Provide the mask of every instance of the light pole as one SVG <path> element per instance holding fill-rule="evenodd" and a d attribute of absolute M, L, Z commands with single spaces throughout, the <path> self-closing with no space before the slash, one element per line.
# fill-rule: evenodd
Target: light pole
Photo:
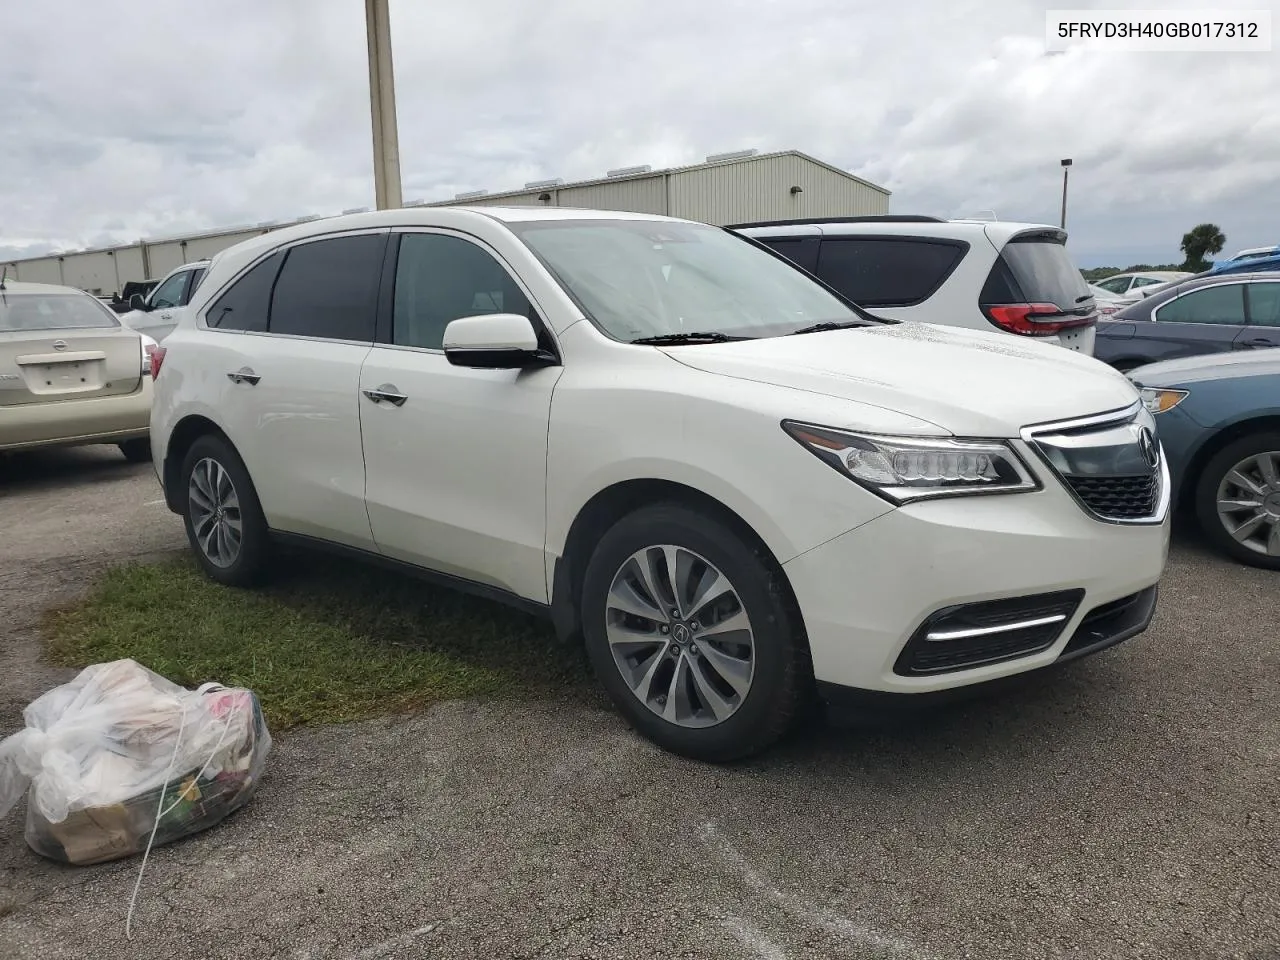
<path fill-rule="evenodd" d="M 1061 220 L 1060 225 L 1062 229 L 1065 229 L 1067 201 L 1068 177 L 1069 169 L 1072 164 L 1072 160 L 1068 158 L 1060 160 L 1063 171 L 1063 182 L 1061 212 Z"/>
<path fill-rule="evenodd" d="M 388 7 L 388 0 L 365 0 L 371 101 L 376 208 L 380 210 L 402 207 L 402 197 L 398 148 L 398 137 L 394 90 L 394 79 Z"/>

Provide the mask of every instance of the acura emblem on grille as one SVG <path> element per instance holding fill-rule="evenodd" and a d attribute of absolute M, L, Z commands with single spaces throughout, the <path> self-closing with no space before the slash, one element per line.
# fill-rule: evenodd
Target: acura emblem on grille
<path fill-rule="evenodd" d="M 1142 427 L 1139 432 L 1138 443 L 1141 454 L 1148 465 L 1154 469 L 1158 464 L 1158 450 L 1155 439 L 1151 431 L 1146 427 Z"/>

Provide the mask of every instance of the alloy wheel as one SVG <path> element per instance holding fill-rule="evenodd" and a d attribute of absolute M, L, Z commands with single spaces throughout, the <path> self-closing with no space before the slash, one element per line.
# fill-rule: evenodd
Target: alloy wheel
<path fill-rule="evenodd" d="M 706 559 L 684 547 L 666 544 L 647 547 L 632 554 L 615 574 L 606 601 L 606 633 L 614 662 L 632 693 L 655 714 L 682 728 L 711 727 L 726 720 L 739 709 L 751 688 L 755 665 L 755 636 L 744 605 L 730 580 Z"/>
<path fill-rule="evenodd" d="M 1268 451 L 1253 455 L 1239 462 L 1228 471 L 1220 482 L 1216 496 L 1218 517 L 1227 533 L 1243 546 L 1263 556 L 1280 557 L 1280 451 Z"/>
<path fill-rule="evenodd" d="M 188 487 L 189 517 L 198 547 L 208 561 L 219 568 L 226 568 L 234 564 L 240 553 L 243 535 L 243 527 L 239 497 L 229 473 L 218 461 L 206 457 L 196 462 L 192 470 Z"/>

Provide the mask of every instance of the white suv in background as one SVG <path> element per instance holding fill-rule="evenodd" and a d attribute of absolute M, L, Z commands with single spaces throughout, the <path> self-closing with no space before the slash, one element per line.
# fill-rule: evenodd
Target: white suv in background
<path fill-rule="evenodd" d="M 720 228 L 660 217 L 561 208 L 409 208 L 345 216 L 271 232 L 218 254 L 181 325 L 156 350 L 152 438 L 167 505 L 183 516 L 193 552 L 208 575 L 226 584 L 250 585 L 269 573 L 274 545 L 299 542 L 375 559 L 549 616 L 563 637 L 582 637 L 601 680 L 628 721 L 661 745 L 689 756 L 720 761 L 761 750 L 784 733 L 815 685 L 830 707 L 884 698 L 917 703 L 1088 654 L 1141 632 L 1150 621 L 1168 544 L 1169 477 L 1150 415 L 1126 377 L 1079 353 L 1001 335 L 873 319 L 760 246 Z"/>
<path fill-rule="evenodd" d="M 988 331 L 995 330 L 1040 340 L 1092 355 L 1097 318 L 1094 297 L 1065 248 L 1067 234 L 1057 227 L 1000 221 L 946 220 L 916 215 L 885 215 L 860 217 L 778 221 L 735 225 L 730 228 L 769 246 L 876 316 Z"/>
<path fill-rule="evenodd" d="M 168 273 L 145 297 L 135 295 L 130 298 L 130 311 L 121 317 L 122 322 L 131 328 L 147 335 L 157 342 L 163 341 L 176 326 L 202 281 L 211 261 L 206 259 L 185 264 Z"/>

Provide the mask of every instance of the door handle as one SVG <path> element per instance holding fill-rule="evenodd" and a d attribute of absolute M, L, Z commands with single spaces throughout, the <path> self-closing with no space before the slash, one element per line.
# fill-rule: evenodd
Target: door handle
<path fill-rule="evenodd" d="M 397 407 L 402 406 L 408 399 L 407 395 L 400 393 L 398 388 L 393 384 L 385 383 L 376 388 L 363 390 L 364 395 L 374 403 L 385 401 Z"/>
<path fill-rule="evenodd" d="M 1276 342 L 1268 338 L 1253 338 L 1242 342 L 1242 345 L 1248 347 L 1266 347 L 1277 346 Z"/>
<path fill-rule="evenodd" d="M 243 367 L 239 370 L 234 372 L 227 373 L 228 379 L 237 384 L 246 383 L 252 386 L 256 385 L 261 378 L 251 368 Z"/>

